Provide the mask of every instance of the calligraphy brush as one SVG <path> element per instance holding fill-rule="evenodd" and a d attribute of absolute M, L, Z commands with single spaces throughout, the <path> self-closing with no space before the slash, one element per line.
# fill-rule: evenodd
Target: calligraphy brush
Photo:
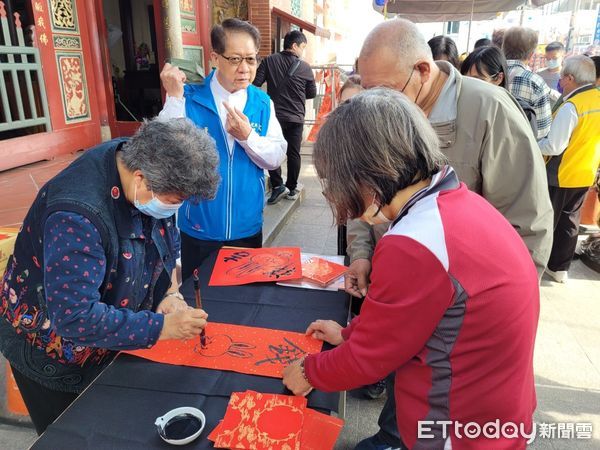
<path fill-rule="evenodd" d="M 202 309 L 202 303 L 200 291 L 199 280 L 199 268 L 196 268 L 193 272 L 193 281 L 195 293 L 195 298 L 196 308 Z M 200 340 L 201 348 L 206 348 L 206 336 L 205 329 L 203 328 L 200 335 Z"/>

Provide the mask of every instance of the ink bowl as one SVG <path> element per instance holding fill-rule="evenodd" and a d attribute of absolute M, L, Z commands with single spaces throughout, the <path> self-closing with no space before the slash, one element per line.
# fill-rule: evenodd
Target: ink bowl
<path fill-rule="evenodd" d="M 176 408 L 157 418 L 155 422 L 159 436 L 166 442 L 173 445 L 185 445 L 191 442 L 200 436 L 205 426 L 206 422 L 205 416 L 203 412 L 196 408 L 189 407 Z"/>

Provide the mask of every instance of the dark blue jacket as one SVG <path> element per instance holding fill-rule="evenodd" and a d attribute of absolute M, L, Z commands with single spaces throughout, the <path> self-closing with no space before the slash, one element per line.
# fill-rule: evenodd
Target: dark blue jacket
<path fill-rule="evenodd" d="M 0 289 L 0 350 L 14 367 L 29 378 L 51 389 L 70 392 L 81 392 L 116 355 L 116 349 L 102 348 L 102 341 L 82 344 L 73 338 L 60 335 L 60 326 L 48 312 L 48 296 L 53 294 L 45 292 L 44 268 L 44 231 L 47 218 L 55 212 L 71 212 L 88 219 L 99 232 L 106 262 L 104 279 L 94 298 L 104 304 L 121 310 L 134 310 L 128 316 L 134 315 L 146 325 L 162 329 L 163 316 L 146 310 L 155 308 L 162 299 L 171 282 L 171 275 L 176 263 L 179 239 L 172 217 L 164 220 L 151 219 L 151 242 L 136 234 L 131 206 L 124 197 L 116 164 L 116 152 L 126 140 L 118 139 L 100 145 L 86 152 L 68 167 L 42 187 L 28 213 L 16 241 L 14 252 L 8 263 Z M 159 256 L 156 262 L 157 271 L 152 283 L 144 289 L 129 280 L 143 268 L 148 242 L 157 249 L 150 254 Z M 151 343 L 146 336 L 146 346 L 154 343 L 158 336 L 155 332 Z M 135 343 L 126 343 L 124 347 L 136 347 Z M 122 302 L 125 295 L 129 301 Z"/>

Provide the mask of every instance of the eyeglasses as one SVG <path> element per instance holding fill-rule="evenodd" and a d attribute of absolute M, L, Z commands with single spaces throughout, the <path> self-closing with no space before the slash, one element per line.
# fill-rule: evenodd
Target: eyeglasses
<path fill-rule="evenodd" d="M 256 66 L 259 61 L 259 57 L 257 56 L 242 57 L 238 56 L 231 56 L 229 57 L 222 54 L 218 55 L 222 57 L 228 61 L 230 65 L 238 67 L 242 62 L 244 59 L 248 65 L 251 66 Z"/>
<path fill-rule="evenodd" d="M 477 73 L 477 74 L 468 75 L 469 77 L 476 78 L 486 82 L 497 81 L 499 77 L 499 75 L 504 72 L 497 72 L 497 73 L 490 75 L 481 74 Z"/>

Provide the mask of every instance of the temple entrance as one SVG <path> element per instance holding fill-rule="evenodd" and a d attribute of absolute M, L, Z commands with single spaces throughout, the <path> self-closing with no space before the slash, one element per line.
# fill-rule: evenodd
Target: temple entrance
<path fill-rule="evenodd" d="M 112 136 L 129 135 L 135 131 L 143 119 L 156 116 L 162 107 L 156 26 L 156 5 L 154 0 L 105 0 L 101 2 L 104 19 L 98 25 L 105 28 L 101 32 L 105 37 L 104 63 L 106 81 L 110 84 L 106 101 L 115 105 L 108 105 L 109 117 Z"/>

